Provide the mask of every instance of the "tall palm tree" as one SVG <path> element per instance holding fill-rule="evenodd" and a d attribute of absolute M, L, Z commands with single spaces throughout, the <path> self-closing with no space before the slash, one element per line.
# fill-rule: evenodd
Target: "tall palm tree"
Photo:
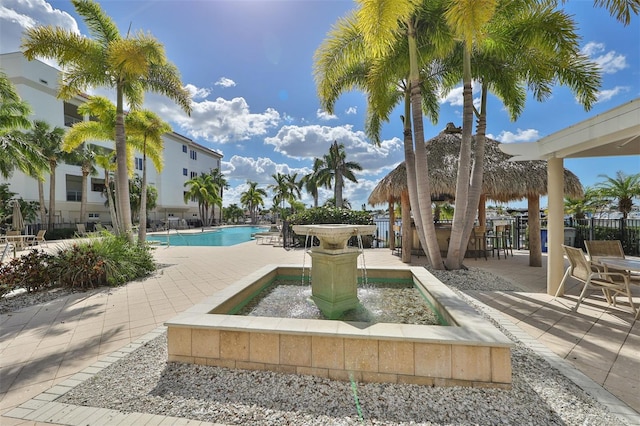
<path fill-rule="evenodd" d="M 191 113 L 190 93 L 182 86 L 177 68 L 166 59 L 164 48 L 153 36 L 141 32 L 133 36 L 122 37 L 114 21 L 106 15 L 98 3 L 90 0 L 71 0 L 77 12 L 83 19 L 93 39 L 80 35 L 59 27 L 47 26 L 33 27 L 26 31 L 26 36 L 22 46 L 25 57 L 30 60 L 39 57 L 57 60 L 65 70 L 61 80 L 59 96 L 66 99 L 85 91 L 90 87 L 107 87 L 115 89 L 116 105 L 115 136 L 117 172 L 116 176 L 118 215 L 121 231 L 133 241 L 128 182 L 128 165 L 125 153 L 127 148 L 125 130 L 124 106 L 125 98 L 132 110 L 138 109 L 142 104 L 146 90 L 162 94 L 175 101 L 185 112 Z"/>
<path fill-rule="evenodd" d="M 606 175 L 597 175 L 605 181 L 596 183 L 595 187 L 600 195 L 606 198 L 612 203 L 617 203 L 617 209 L 623 214 L 623 219 L 627 219 L 629 213 L 632 209 L 633 205 L 633 199 L 640 197 L 640 173 L 628 175 L 621 171 L 617 171 L 615 179 Z"/>
<path fill-rule="evenodd" d="M 244 213 L 243 214 L 243 209 L 241 208 L 236 204 L 232 204 L 222 210 L 224 210 L 224 216 L 226 221 L 231 222 L 237 222 L 237 220 L 243 217 Z"/>
<path fill-rule="evenodd" d="M 210 171 L 211 176 L 212 176 L 214 184 L 220 189 L 220 199 L 223 200 L 223 190 L 229 189 L 229 185 L 225 175 L 221 172 L 219 168 L 215 168 Z M 222 223 L 222 215 L 223 213 L 220 205 L 219 211 L 219 215 L 218 224 Z"/>
<path fill-rule="evenodd" d="M 319 191 L 321 184 L 319 180 L 318 173 L 322 168 L 324 164 L 322 158 L 315 158 L 312 171 L 308 174 L 302 177 L 301 182 L 302 187 L 313 197 L 314 203 L 313 207 L 316 208 L 318 207 Z"/>
<path fill-rule="evenodd" d="M 146 241 L 147 215 L 147 165 L 146 167 L 148 149 L 154 154 L 150 157 L 154 160 L 154 166 L 159 173 L 163 167 L 162 161 L 163 143 L 162 135 L 171 131 L 171 126 L 151 111 L 147 110 L 135 111 L 128 115 L 126 125 L 131 143 L 143 153 L 142 163 L 143 171 L 140 194 L 141 196 L 140 202 L 138 244 L 142 244 Z"/>
<path fill-rule="evenodd" d="M 32 136 L 35 143 L 36 140 L 41 154 L 47 159 L 49 166 L 50 179 L 49 186 L 49 205 L 48 212 L 47 229 L 51 232 L 53 228 L 55 212 L 56 190 L 56 168 L 60 162 L 70 162 L 74 159 L 68 153 L 63 150 L 62 143 L 65 133 L 64 128 L 56 127 L 52 130 L 47 122 L 39 120 L 35 120 L 33 126 L 33 131 Z"/>
<path fill-rule="evenodd" d="M 374 20 L 384 15 L 380 10 L 393 9 L 387 3 L 369 2 L 359 10 L 357 16 L 361 20 L 332 35 L 339 39 L 342 32 L 351 47 L 330 49 L 323 66 L 336 69 L 324 83 L 334 90 L 320 90 L 331 105 L 338 93 L 347 87 L 345 82 L 360 87 L 362 79 L 353 79 L 359 70 L 366 69 L 365 89 L 369 95 L 369 107 L 379 115 L 368 121 L 367 132 L 378 131 L 381 119 L 388 119 L 388 106 L 398 101 L 392 90 L 402 72 L 401 63 L 409 70 L 409 84 L 403 86 L 405 100 L 404 131 L 408 184 L 412 209 L 422 244 L 426 244 L 431 263 L 437 268 L 439 256 L 437 242 L 432 248 L 432 220 L 425 220 L 431 213 L 431 204 L 424 198 L 428 177 L 422 177 L 426 171 L 420 139 L 422 117 L 416 102 L 416 82 L 420 84 L 423 107 L 432 118 L 437 111 L 428 100 L 439 84 L 445 92 L 462 79 L 466 84 L 466 115 L 463 124 L 468 126 L 460 156 L 459 179 L 456 209 L 458 216 L 454 223 L 446 266 L 453 269 L 461 266 L 468 236 L 471 231 L 481 191 L 484 138 L 486 126 L 486 93 L 490 88 L 502 99 L 514 118 L 521 112 L 526 94 L 523 86 L 531 86 L 538 101 L 548 95 L 555 79 L 570 86 L 586 106 L 592 101 L 599 79 L 584 57 L 579 56 L 575 47 L 575 28 L 567 24 L 568 20 L 549 15 L 552 6 L 546 5 L 531 10 L 526 2 L 498 2 L 501 21 L 493 27 L 493 38 L 483 46 L 473 34 L 471 25 L 460 24 L 459 17 L 464 16 L 486 23 L 494 17 L 495 2 L 447 2 L 430 1 L 411 11 L 397 7 L 400 12 L 401 24 L 396 31 L 388 31 L 378 25 L 365 26 L 363 32 L 375 33 L 370 39 L 384 47 L 395 43 L 386 56 L 361 54 L 354 56 L 353 51 L 370 49 L 367 43 L 359 47 L 348 34 L 353 34 L 351 27 L 359 28 L 372 20 L 366 15 L 370 12 Z M 470 149 L 472 115 L 468 115 L 470 102 L 470 75 L 482 82 L 483 91 L 475 156 L 471 162 Z M 464 43 L 453 43 L 457 39 L 474 41 L 473 51 L 464 54 Z M 415 150 L 411 141 L 409 115 L 414 119 Z M 407 49 L 399 38 L 389 39 L 396 34 L 408 34 Z M 426 61 L 418 64 L 417 81 L 414 61 L 417 56 Z M 415 39 L 421 47 L 418 56 L 413 47 Z M 510 23 L 515 13 L 520 17 L 516 24 Z M 404 60 L 395 56 L 399 52 L 408 56 Z M 487 25 L 483 25 L 481 34 L 489 33 Z M 394 25 L 397 20 L 389 19 L 384 24 Z M 470 68 L 472 52 L 474 56 L 474 69 Z M 481 5 L 482 11 L 476 12 L 472 7 Z M 518 63 L 514 63 L 514 57 L 525 57 Z M 562 29 L 561 38 L 552 31 Z M 554 50 L 548 47 L 556 42 L 559 47 Z M 465 4 L 472 9 L 460 8 Z M 414 177 L 419 180 L 414 187 Z M 540 67 L 545 61 L 549 66 Z M 504 43 L 512 38 L 514 42 Z"/>
<path fill-rule="evenodd" d="M 30 138 L 24 138 L 19 131 L 23 129 L 30 129 L 32 124 L 28 117 L 31 111 L 30 106 L 22 100 L 4 72 L 0 71 L 0 150 L 3 154 L 0 158 L 0 177 L 9 178 L 15 168 L 35 177 L 40 176 L 42 171 L 48 169 L 48 164 Z"/>
<path fill-rule="evenodd" d="M 95 167 L 95 153 L 92 144 L 83 143 L 78 148 L 71 152 L 72 156 L 72 163 L 77 163 L 80 165 L 82 177 L 81 188 L 80 220 L 81 223 L 86 223 L 88 219 L 87 216 L 88 189 L 89 175 L 94 175 L 98 172 Z"/>
<path fill-rule="evenodd" d="M 253 224 L 257 223 L 258 210 L 262 206 L 264 206 L 264 199 L 267 195 L 266 190 L 257 187 L 258 183 L 256 182 L 248 181 L 249 188 L 245 191 L 241 193 L 240 201 L 243 206 L 249 210 L 251 216 L 251 220 Z"/>
<path fill-rule="evenodd" d="M 319 181 L 326 185 L 333 186 L 334 190 L 335 208 L 343 208 L 343 197 L 342 195 L 345 178 L 355 183 L 358 183 L 353 170 L 359 171 L 363 168 L 356 162 L 346 161 L 346 153 L 344 145 L 335 142 L 330 146 L 329 153 L 323 157 L 323 167 L 318 173 Z"/>

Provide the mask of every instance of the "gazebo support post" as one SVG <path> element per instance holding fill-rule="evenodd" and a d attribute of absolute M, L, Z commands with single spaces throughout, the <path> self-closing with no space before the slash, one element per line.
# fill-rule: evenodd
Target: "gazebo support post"
<path fill-rule="evenodd" d="M 486 201 L 487 197 L 485 193 L 483 193 L 480 197 L 478 208 L 478 218 L 479 226 L 486 226 Z"/>
<path fill-rule="evenodd" d="M 395 233 L 394 229 L 395 221 L 395 204 L 392 198 L 390 196 L 389 201 L 389 237 L 388 235 L 389 241 L 389 247 L 391 251 L 395 251 Z"/>
<path fill-rule="evenodd" d="M 413 229 L 411 225 L 411 212 L 409 194 L 408 190 L 401 193 L 402 229 L 402 262 L 406 263 L 410 263 L 412 254 Z"/>
<path fill-rule="evenodd" d="M 542 257 L 540 217 L 540 208 L 539 195 L 528 195 L 528 217 L 529 239 L 529 249 L 530 253 L 529 260 L 529 265 L 533 267 L 542 267 Z"/>
<path fill-rule="evenodd" d="M 554 296 L 561 282 L 564 269 L 564 259 L 561 246 L 564 242 L 564 170 L 562 158 L 550 158 L 547 163 L 548 185 L 548 204 L 547 227 L 548 231 L 547 269 L 547 293 Z"/>

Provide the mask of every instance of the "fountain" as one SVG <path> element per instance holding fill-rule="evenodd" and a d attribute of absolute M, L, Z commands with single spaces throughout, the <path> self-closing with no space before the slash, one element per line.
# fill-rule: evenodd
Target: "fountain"
<path fill-rule="evenodd" d="M 354 236 L 370 235 L 374 233 L 377 225 L 321 224 L 316 225 L 294 225 L 292 230 L 299 235 L 318 237 L 321 246 L 309 250 L 312 261 L 311 274 L 312 278 L 312 299 L 325 316 L 329 319 L 339 319 L 345 311 L 357 308 L 359 302 L 357 296 L 357 258 L 360 252 L 356 249 L 347 247 L 348 239 Z"/>
<path fill-rule="evenodd" d="M 375 281 L 410 281 L 428 303 L 437 310 L 445 325 L 400 324 L 396 323 L 368 323 L 351 321 L 235 315 L 252 299 L 281 280 L 298 280 L 305 273 L 300 265 L 267 265 L 166 322 L 169 361 L 242 369 L 269 370 L 283 373 L 311 375 L 345 381 L 408 383 L 433 386 L 511 387 L 511 341 L 456 294 L 422 267 L 407 267 L 367 268 L 368 279 Z M 371 232 L 369 228 L 356 228 L 350 225 L 307 225 L 296 229 L 303 235 L 309 233 L 319 238 L 321 244 L 312 250 L 312 284 L 315 302 L 326 307 L 331 316 L 358 303 L 352 289 L 356 287 L 337 278 L 349 274 L 349 283 L 357 282 L 356 254 L 353 248 L 345 247 L 349 236 Z"/>

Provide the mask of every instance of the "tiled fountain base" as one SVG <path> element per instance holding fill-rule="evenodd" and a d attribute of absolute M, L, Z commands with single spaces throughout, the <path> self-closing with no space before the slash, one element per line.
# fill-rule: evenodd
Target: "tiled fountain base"
<path fill-rule="evenodd" d="M 284 318 L 228 315 L 234 308 L 272 282 L 279 276 L 302 276 L 302 268 L 291 266 L 267 266 L 218 293 L 167 322 L 169 361 L 243 369 L 268 370 L 288 373 L 312 375 L 340 380 L 355 380 L 365 382 L 385 382 L 443 386 L 475 386 L 508 388 L 511 384 L 511 341 L 454 293 L 423 268 L 403 268 L 367 269 L 369 279 L 411 279 L 432 305 L 436 307 L 449 325 L 443 326 L 379 323 L 373 325 L 335 320 L 308 320 Z"/>

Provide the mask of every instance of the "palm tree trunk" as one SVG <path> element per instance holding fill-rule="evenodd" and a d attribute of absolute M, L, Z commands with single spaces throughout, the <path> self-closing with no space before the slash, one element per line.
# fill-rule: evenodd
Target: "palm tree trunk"
<path fill-rule="evenodd" d="M 80 216 L 80 221 L 83 223 L 87 222 L 86 211 L 88 188 L 88 178 L 89 172 L 83 164 L 82 169 L 82 182 L 81 193 Z"/>
<path fill-rule="evenodd" d="M 50 164 L 51 173 L 50 174 L 49 199 L 49 208 L 47 228 L 49 232 L 52 232 L 54 223 L 55 209 L 55 198 L 56 172 L 55 174 L 56 169 L 56 165 L 55 161 L 51 161 Z"/>
<path fill-rule="evenodd" d="M 455 208 L 449 245 L 446 262 L 447 269 L 460 269 L 466 246 L 462 249 L 463 234 L 467 210 L 469 191 L 470 172 L 471 164 L 471 146 L 473 126 L 473 98 L 471 80 L 471 59 L 470 46 L 464 46 L 463 53 L 463 112 L 462 135 L 458 165 L 458 169 L 455 200 Z"/>
<path fill-rule="evenodd" d="M 126 150 L 126 140 L 124 124 L 123 93 L 122 88 L 118 82 L 117 89 L 116 118 L 115 132 L 116 134 L 116 162 L 117 166 L 116 175 L 117 190 L 116 195 L 118 208 L 119 230 L 133 243 L 132 224 L 128 178 L 128 168 Z"/>
<path fill-rule="evenodd" d="M 37 179 L 38 188 L 39 206 L 41 225 L 45 230 L 46 228 L 47 218 L 45 202 L 44 195 L 44 185 L 43 180 Z"/>
<path fill-rule="evenodd" d="M 338 167 L 335 171 L 335 189 L 334 193 L 335 199 L 335 204 L 336 208 L 342 208 L 343 204 L 343 195 L 342 197 L 343 189 L 343 179 L 341 171 Z"/>
<path fill-rule="evenodd" d="M 111 190 L 110 185 L 109 172 L 105 169 L 105 182 L 107 201 L 112 223 L 112 226 L 116 235 L 120 235 L 121 231 L 119 227 L 119 223 Z"/>
<path fill-rule="evenodd" d="M 409 27 L 408 38 L 410 62 L 410 84 L 412 120 L 415 146 L 415 162 L 417 198 L 417 203 L 420 213 L 417 219 L 414 209 L 414 218 L 418 235 L 433 268 L 440 269 L 444 268 L 436 236 L 431 207 L 431 194 L 424 134 L 422 107 L 422 98 L 420 86 L 420 78 L 418 65 L 416 35 L 412 19 L 408 21 Z"/>
<path fill-rule="evenodd" d="M 530 260 L 529 265 L 533 267 L 542 267 L 542 254 L 540 224 L 540 209 L 539 196 L 533 195 L 528 198 L 528 216 L 529 242 Z"/>
<path fill-rule="evenodd" d="M 140 208 L 139 219 L 138 240 L 138 244 L 144 244 L 146 237 L 147 220 L 146 219 L 147 213 L 146 209 L 147 199 L 147 178 L 146 155 L 146 135 L 143 144 L 143 170 L 141 186 Z"/>

